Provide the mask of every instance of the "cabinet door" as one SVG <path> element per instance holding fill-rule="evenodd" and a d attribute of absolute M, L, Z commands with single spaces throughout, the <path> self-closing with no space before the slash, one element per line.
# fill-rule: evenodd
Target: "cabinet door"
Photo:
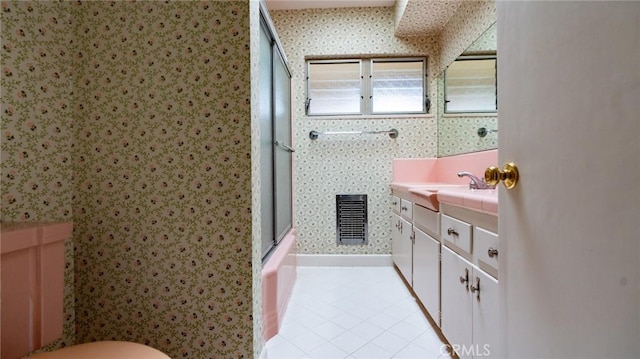
<path fill-rule="evenodd" d="M 413 280 L 412 276 L 413 262 L 413 241 L 412 237 L 413 233 L 413 228 L 412 223 L 400 217 L 401 225 L 401 245 L 399 261 L 399 266 L 402 273 L 409 284 L 412 285 Z"/>
<path fill-rule="evenodd" d="M 442 313 L 441 322 L 441 328 L 443 333 L 455 350 L 457 350 L 461 358 L 471 356 L 464 356 L 472 354 L 466 351 L 472 346 L 472 309 L 470 297 L 469 283 L 472 279 L 473 273 L 471 264 L 445 246 L 442 246 L 441 279 L 441 309 Z"/>
<path fill-rule="evenodd" d="M 412 235 L 412 224 L 399 216 L 393 213 L 392 228 L 392 257 L 394 262 L 399 269 L 406 281 L 412 286 L 412 256 L 413 242 L 411 237 Z"/>
<path fill-rule="evenodd" d="M 399 215 L 393 213 L 391 221 L 392 257 L 393 261 L 399 268 L 399 263 L 401 247 L 401 233 L 400 229 L 401 223 Z"/>
<path fill-rule="evenodd" d="M 414 227 L 415 239 L 413 253 L 413 288 L 416 294 L 435 322 L 440 326 L 440 243 L 422 231 Z"/>
<path fill-rule="evenodd" d="M 499 358 L 498 347 L 498 324 L 499 309 L 498 302 L 499 298 L 498 287 L 498 281 L 480 269 L 474 267 L 473 280 L 471 285 L 479 289 L 472 293 L 473 331 L 473 339 L 477 357 L 490 358 Z"/>

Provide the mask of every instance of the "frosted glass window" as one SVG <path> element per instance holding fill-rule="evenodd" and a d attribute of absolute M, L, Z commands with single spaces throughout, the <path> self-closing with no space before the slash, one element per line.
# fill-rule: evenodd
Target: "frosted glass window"
<path fill-rule="evenodd" d="M 496 58 L 487 58 L 483 59 L 460 59 L 455 61 L 449 66 L 445 72 L 445 113 L 492 112 L 497 112 L 497 93 L 496 62 Z"/>
<path fill-rule="evenodd" d="M 308 66 L 308 85 L 307 114 L 312 115 L 361 114 L 362 87 L 361 64 L 359 60 L 347 62 L 310 62 Z"/>
<path fill-rule="evenodd" d="M 372 60 L 371 86 L 372 92 L 372 113 L 419 113 L 424 112 L 425 108 L 424 79 L 424 61 L 388 61 Z"/>

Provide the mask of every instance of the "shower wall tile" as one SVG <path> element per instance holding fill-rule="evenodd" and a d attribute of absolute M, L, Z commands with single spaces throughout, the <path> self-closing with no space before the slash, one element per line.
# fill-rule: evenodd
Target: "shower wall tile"
<path fill-rule="evenodd" d="M 436 99 L 437 88 L 432 81 L 438 49 L 438 39 L 425 37 L 398 38 L 394 36 L 394 8 L 350 8 L 346 9 L 322 9 L 270 12 L 293 73 L 295 146 L 296 216 L 295 224 L 298 235 L 298 252 L 305 254 L 388 254 L 391 250 L 390 234 L 389 187 L 393 157 L 434 157 L 437 150 L 437 126 L 434 116 L 408 118 L 344 119 L 321 119 L 304 116 L 304 103 L 306 94 L 305 71 L 305 58 L 310 56 L 329 57 L 352 56 L 428 56 L 428 90 L 431 98 Z M 361 246 L 336 246 L 335 194 L 367 194 L 369 210 L 369 244 Z M 316 141 L 309 138 L 309 131 L 351 131 L 388 130 L 392 128 L 399 130 L 398 139 L 390 139 L 387 135 L 333 136 L 320 136 Z"/>

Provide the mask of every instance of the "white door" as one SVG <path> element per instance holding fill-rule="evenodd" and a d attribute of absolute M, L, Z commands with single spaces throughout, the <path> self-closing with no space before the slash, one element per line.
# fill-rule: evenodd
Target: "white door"
<path fill-rule="evenodd" d="M 519 166 L 521 181 L 512 191 L 500 186 L 499 232 L 500 236 L 500 263 L 501 353 L 508 358 L 636 358 L 640 352 L 640 2 L 522 2 L 498 1 L 497 6 L 498 41 L 499 165 L 512 160 Z"/>

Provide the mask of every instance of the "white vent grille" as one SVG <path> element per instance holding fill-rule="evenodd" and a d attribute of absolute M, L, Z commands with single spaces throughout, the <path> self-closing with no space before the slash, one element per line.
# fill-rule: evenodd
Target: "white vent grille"
<path fill-rule="evenodd" d="M 368 244 L 368 238 L 367 199 L 367 195 L 336 195 L 337 229 L 337 244 Z"/>

